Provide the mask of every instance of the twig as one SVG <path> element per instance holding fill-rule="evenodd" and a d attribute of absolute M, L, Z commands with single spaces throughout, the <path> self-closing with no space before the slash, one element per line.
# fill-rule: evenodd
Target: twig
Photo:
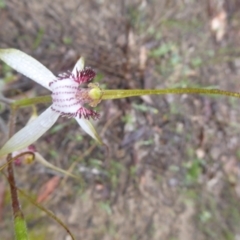
<path fill-rule="evenodd" d="M 17 240 L 24 239 L 28 240 L 28 235 L 23 213 L 21 210 L 20 204 L 18 199 L 18 195 L 14 174 L 13 164 L 12 161 L 12 155 L 10 152 L 7 157 L 7 164 L 8 162 L 7 168 L 8 176 L 8 180 L 10 184 L 10 191 L 12 204 L 12 208 L 14 220 L 14 222 L 15 236 Z M 15 126 L 16 108 L 11 108 L 10 122 L 9 129 L 9 138 L 14 134 Z"/>
<path fill-rule="evenodd" d="M 1 94 L 0 95 L 0 102 L 2 102 L 8 105 L 11 105 L 14 101 L 15 100 L 9 99 L 5 97 Z"/>
<path fill-rule="evenodd" d="M 14 216 L 14 217 L 19 216 L 23 217 L 23 215 L 20 209 L 20 205 L 18 199 L 17 190 L 15 186 L 15 180 L 13 166 L 11 159 L 12 159 L 12 157 L 10 153 L 7 157 L 7 161 L 8 165 L 7 164 L 8 179 L 10 183 L 10 188 L 12 203 L 12 208 Z M 15 109 L 12 109 L 10 118 L 9 133 L 9 138 L 14 134 L 15 122 Z"/>

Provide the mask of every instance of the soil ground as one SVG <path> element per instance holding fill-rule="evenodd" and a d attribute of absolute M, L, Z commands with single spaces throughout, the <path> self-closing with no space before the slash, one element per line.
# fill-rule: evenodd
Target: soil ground
<path fill-rule="evenodd" d="M 37 149 L 50 163 L 66 170 L 72 167 L 73 173 L 83 177 L 81 182 L 62 175 L 36 162 L 16 167 L 17 186 L 33 197 L 39 199 L 46 195 L 41 204 L 55 214 L 66 224 L 77 240 L 111 239 L 172 240 L 226 240 L 240 240 L 240 147 L 240 112 L 238 99 L 223 97 L 183 94 L 102 101 L 97 108 L 101 116 L 94 124 L 108 149 L 98 145 L 83 132 L 76 123 L 65 118 L 60 118 L 53 128 L 34 144 Z M 36 58 L 56 74 L 72 69 L 79 56 L 85 56 L 87 66 L 93 67 L 97 73 L 95 80 L 102 88 L 115 89 L 191 87 L 208 87 L 240 92 L 240 5 L 239 1 L 209 0 L 199 1 L 195 0 L 115 1 L 106 0 L 68 1 L 0 0 L 0 48 L 18 48 Z M 27 221 L 31 239 L 40 239 L 67 240 L 71 239 L 63 228 L 43 212 L 21 197 L 22 207 Z M 12 99 L 48 94 L 47 90 L 8 68 L 1 62 L 0 69 L 1 82 L 4 95 Z M 0 213 L 1 220 L 0 225 L 1 239 L 13 239 L 12 221 L 8 187 L 4 177 L 0 176 L 0 198 L 4 199 Z M 32 108 L 19 110 L 16 125 L 18 130 L 25 125 L 32 113 Z M 1 139 L 5 139 L 9 113 L 7 106 L 1 105 Z M 37 105 L 37 109 L 40 114 L 48 105 Z M 49 185 L 52 191 L 46 191 Z"/>

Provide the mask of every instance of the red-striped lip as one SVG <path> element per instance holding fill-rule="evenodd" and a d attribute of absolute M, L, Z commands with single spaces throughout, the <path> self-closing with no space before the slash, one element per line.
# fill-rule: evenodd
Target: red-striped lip
<path fill-rule="evenodd" d="M 90 103 L 92 100 L 88 94 L 89 89 L 79 88 L 82 83 L 86 83 L 91 81 L 95 75 L 95 73 L 91 68 L 87 68 L 82 71 L 77 71 L 76 76 L 69 72 L 60 75 L 56 80 L 52 81 L 49 85 L 52 91 L 52 110 L 53 110 L 61 114 L 61 116 L 72 117 L 76 117 L 80 118 L 83 117 L 88 119 L 90 118 L 97 119 L 99 116 L 99 114 L 92 110 L 85 108 L 83 104 Z"/>

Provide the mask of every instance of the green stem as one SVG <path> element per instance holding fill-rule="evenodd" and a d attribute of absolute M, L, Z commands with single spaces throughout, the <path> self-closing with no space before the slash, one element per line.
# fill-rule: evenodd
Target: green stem
<path fill-rule="evenodd" d="M 24 219 L 25 218 L 19 217 L 15 217 L 14 220 L 15 235 L 15 239 L 18 240 L 28 240 L 28 236 L 27 231 L 26 223 Z"/>
<path fill-rule="evenodd" d="M 207 94 L 222 95 L 227 96 L 240 98 L 240 93 L 233 92 L 216 89 L 211 89 L 191 88 L 176 88 L 174 89 L 136 89 L 130 90 L 132 89 L 126 90 L 102 90 L 102 100 L 111 99 L 118 99 L 122 98 L 138 96 L 147 95 L 152 95 L 173 94 Z"/>
<path fill-rule="evenodd" d="M 31 98 L 27 98 L 19 100 L 17 100 L 11 104 L 13 108 L 14 107 L 19 107 L 17 108 L 25 107 L 41 103 L 51 103 L 52 101 L 52 99 L 50 95 L 46 95 L 44 96 L 37 97 Z"/>
<path fill-rule="evenodd" d="M 120 89 L 114 90 L 100 90 L 102 91 L 102 95 L 101 99 L 103 100 L 112 99 L 117 99 L 137 96 L 148 95 L 154 95 L 175 94 L 197 94 L 220 95 L 233 97 L 240 98 L 240 93 L 216 89 L 196 88 L 174 88 L 172 89 L 138 89 L 118 90 Z M 29 106 L 41 103 L 51 103 L 52 99 L 50 95 L 45 95 L 45 96 L 23 99 L 14 101 L 11 105 L 12 107 L 16 108 L 20 108 Z"/>

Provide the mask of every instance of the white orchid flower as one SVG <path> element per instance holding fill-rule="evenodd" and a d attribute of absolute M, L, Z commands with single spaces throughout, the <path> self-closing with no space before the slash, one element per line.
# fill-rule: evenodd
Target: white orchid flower
<path fill-rule="evenodd" d="M 89 82 L 95 77 L 95 72 L 89 68 L 84 68 L 84 62 L 83 58 L 80 58 L 75 65 L 72 72 L 68 72 L 60 75 L 57 77 L 49 70 L 39 62 L 30 56 L 19 50 L 15 49 L 0 49 L 0 59 L 17 71 L 28 77 L 51 91 L 52 91 L 52 105 L 45 110 L 42 114 L 32 121 L 18 132 L 11 138 L 10 138 L 0 150 L 0 157 L 15 151 L 23 149 L 30 145 L 43 135 L 46 131 L 50 129 L 57 120 L 59 116 L 66 116 L 70 118 L 74 117 L 78 123 L 84 130 L 87 133 L 96 140 L 101 143 L 101 141 L 97 133 L 89 120 L 89 118 L 97 119 L 99 115 L 92 110 L 85 108 L 84 104 L 90 104 L 94 100 L 90 97 L 89 90 L 90 89 L 80 88 L 80 84 Z"/>

